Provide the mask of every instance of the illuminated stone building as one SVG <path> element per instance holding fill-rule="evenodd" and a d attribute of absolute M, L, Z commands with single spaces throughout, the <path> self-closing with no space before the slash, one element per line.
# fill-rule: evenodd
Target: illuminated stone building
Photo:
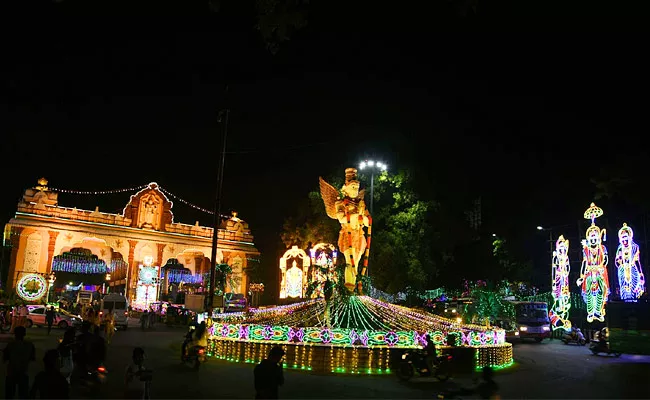
<path fill-rule="evenodd" d="M 4 228 L 4 241 L 12 247 L 7 282 L 8 289 L 15 288 L 23 275 L 30 274 L 49 275 L 52 271 L 52 265 L 70 254 L 77 257 L 89 256 L 108 268 L 107 282 L 112 291 L 125 292 L 131 300 L 136 292 L 138 269 L 143 263 L 163 267 L 169 261 L 196 276 L 209 274 L 213 228 L 174 222 L 171 202 L 156 183 L 151 183 L 132 196 L 120 215 L 100 212 L 98 207 L 93 211 L 60 206 L 58 202 L 58 193 L 48 188 L 46 180 L 42 178 L 34 188 L 27 189 L 18 205 L 16 214 Z M 251 262 L 256 262 L 259 256 L 248 225 L 233 212 L 231 217 L 223 221 L 218 233 L 217 263 L 225 262 L 231 266 L 232 272 L 226 292 L 246 294 L 249 281 L 247 270 Z"/>

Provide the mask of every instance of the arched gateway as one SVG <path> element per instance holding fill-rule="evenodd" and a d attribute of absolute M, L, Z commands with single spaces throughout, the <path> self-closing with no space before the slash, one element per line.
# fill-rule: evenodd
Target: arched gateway
<path fill-rule="evenodd" d="M 79 274 L 78 282 L 93 282 L 91 275 L 102 275 L 102 285 L 108 287 L 110 291 L 125 293 L 131 301 L 138 301 L 140 271 L 151 266 L 159 268 L 161 276 L 154 284 L 160 285 L 156 292 L 156 297 L 170 294 L 166 286 L 170 273 L 165 273 L 165 266 L 173 265 L 176 270 L 185 271 L 184 284 L 193 293 L 201 293 L 205 288 L 204 283 L 209 272 L 213 228 L 174 222 L 171 202 L 156 183 L 151 183 L 132 196 L 121 214 L 99 212 L 99 206 L 93 211 L 58 206 L 58 193 L 47 187 L 47 180 L 42 178 L 37 186 L 26 190 L 14 216 L 5 227 L 4 240 L 12 248 L 6 288 L 15 288 L 23 275 L 38 274 L 48 277 L 59 275 Z M 249 282 L 247 270 L 251 262 L 257 261 L 259 253 L 255 247 L 248 224 L 234 215 L 223 221 L 218 232 L 218 247 L 217 262 L 230 264 L 238 284 L 230 290 L 245 295 Z M 54 285 L 59 290 L 68 283 L 57 280 Z M 97 266 L 105 266 L 105 270 Z"/>

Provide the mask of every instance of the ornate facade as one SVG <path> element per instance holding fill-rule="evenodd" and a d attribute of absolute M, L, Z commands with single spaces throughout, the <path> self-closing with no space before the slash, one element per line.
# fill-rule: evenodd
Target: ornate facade
<path fill-rule="evenodd" d="M 14 287 L 22 275 L 27 273 L 50 274 L 54 258 L 73 249 L 85 248 L 112 267 L 108 285 L 125 290 L 130 299 L 134 295 L 138 268 L 146 258 L 152 257 L 154 265 L 163 266 L 171 258 L 176 259 L 194 274 L 209 273 L 213 228 L 174 222 L 172 203 L 160 189 L 156 183 L 152 183 L 132 196 L 121 214 L 116 214 L 100 212 L 98 207 L 93 211 L 65 207 L 58 205 L 58 194 L 47 187 L 47 180 L 41 179 L 38 186 L 26 190 L 18 205 L 16 214 L 5 227 L 4 236 L 5 243 L 9 240 L 12 248 L 7 283 L 7 287 Z M 248 282 L 247 268 L 252 260 L 257 260 L 259 253 L 255 247 L 249 226 L 234 213 L 230 218 L 222 222 L 218 234 L 217 263 L 228 263 L 232 269 L 231 281 L 235 283 L 234 293 L 246 294 Z"/>

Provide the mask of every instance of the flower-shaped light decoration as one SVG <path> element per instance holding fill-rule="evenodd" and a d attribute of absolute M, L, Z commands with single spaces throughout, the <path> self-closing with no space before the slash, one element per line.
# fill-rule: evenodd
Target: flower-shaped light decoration
<path fill-rule="evenodd" d="M 227 337 L 229 332 L 229 329 L 228 324 L 224 324 L 222 328 L 221 333 L 223 337 Z"/>
<path fill-rule="evenodd" d="M 333 337 L 333 335 L 332 331 L 328 329 L 325 329 L 321 331 L 321 339 L 323 343 L 330 343 Z"/>
<path fill-rule="evenodd" d="M 296 333 L 295 336 L 298 341 L 299 342 L 303 342 L 305 335 L 305 333 L 304 328 L 299 328 Z"/>
<path fill-rule="evenodd" d="M 390 346 L 394 346 L 399 341 L 399 337 L 395 332 L 391 331 L 387 333 L 386 334 L 384 338 L 385 342 Z"/>

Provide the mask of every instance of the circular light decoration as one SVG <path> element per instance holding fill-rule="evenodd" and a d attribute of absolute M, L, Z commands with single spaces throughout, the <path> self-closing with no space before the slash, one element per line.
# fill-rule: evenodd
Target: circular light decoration
<path fill-rule="evenodd" d="M 42 298 L 45 293 L 47 289 L 47 283 L 44 277 L 38 274 L 32 274 L 25 274 L 18 282 L 16 290 L 18 295 L 25 301 L 37 301 Z"/>

